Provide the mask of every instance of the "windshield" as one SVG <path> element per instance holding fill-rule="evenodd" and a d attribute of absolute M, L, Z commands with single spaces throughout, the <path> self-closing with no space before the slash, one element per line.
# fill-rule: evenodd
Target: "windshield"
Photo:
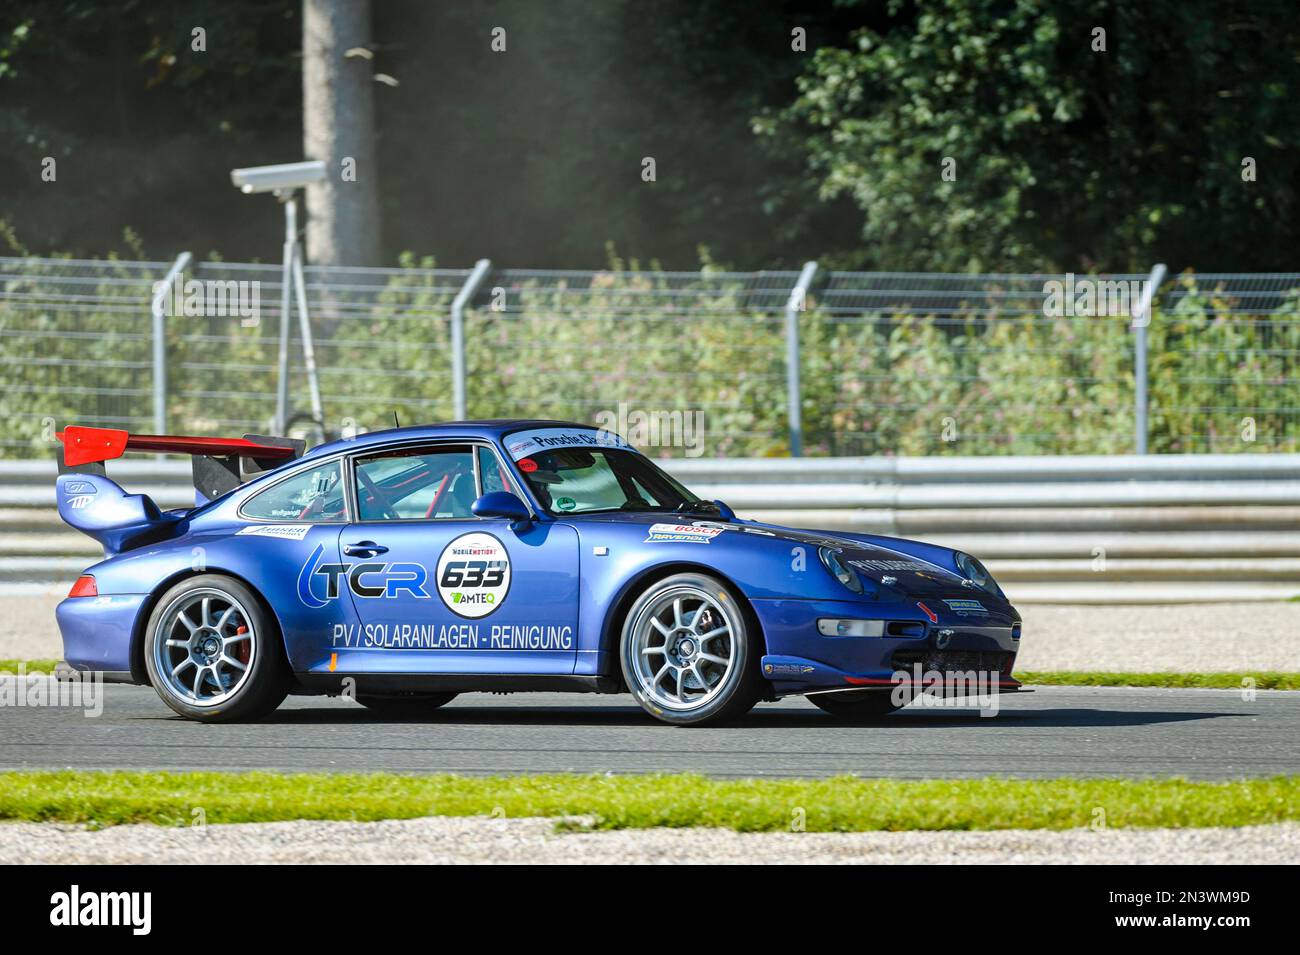
<path fill-rule="evenodd" d="M 679 483 L 637 452 L 611 449 L 563 448 L 535 453 L 517 460 L 516 464 L 542 506 L 553 515 L 617 511 L 671 512 L 708 506 Z"/>

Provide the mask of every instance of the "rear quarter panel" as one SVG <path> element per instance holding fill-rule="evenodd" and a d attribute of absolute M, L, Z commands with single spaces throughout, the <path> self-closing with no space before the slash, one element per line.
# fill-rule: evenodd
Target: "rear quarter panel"
<path fill-rule="evenodd" d="M 349 600 L 333 600 L 323 609 L 308 608 L 297 595 L 297 576 L 318 545 L 323 547 L 328 560 L 336 559 L 341 524 L 310 525 L 300 539 L 239 534 L 242 529 L 262 526 L 227 520 L 206 520 L 200 526 L 187 527 L 182 536 L 160 545 L 153 545 L 112 558 L 86 571 L 95 576 L 99 595 L 150 595 L 154 599 L 143 600 L 134 623 L 133 639 L 137 650 L 154 601 L 167 587 L 186 577 L 204 573 L 222 573 L 238 578 L 263 597 L 281 632 L 292 669 L 306 670 L 326 656 L 334 625 L 354 623 Z"/>

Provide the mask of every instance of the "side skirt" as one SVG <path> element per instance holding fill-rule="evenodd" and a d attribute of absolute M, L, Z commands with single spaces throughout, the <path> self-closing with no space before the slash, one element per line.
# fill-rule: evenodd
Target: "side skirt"
<path fill-rule="evenodd" d="M 611 694 L 625 692 L 619 682 L 608 677 L 583 675 L 454 674 L 368 673 L 362 674 L 300 672 L 294 674 L 301 693 L 312 694 L 340 695 L 351 685 L 360 693 L 435 692 L 571 692 Z"/>

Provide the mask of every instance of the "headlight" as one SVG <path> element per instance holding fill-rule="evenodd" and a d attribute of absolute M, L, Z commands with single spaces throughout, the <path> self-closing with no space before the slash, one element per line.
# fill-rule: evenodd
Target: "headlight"
<path fill-rule="evenodd" d="M 857 573 L 840 559 L 834 551 L 825 547 L 820 547 L 819 554 L 822 562 L 829 572 L 847 588 L 856 594 L 862 594 L 864 590 L 863 582 Z"/>
<path fill-rule="evenodd" d="M 991 575 L 978 559 L 959 551 L 956 555 L 956 565 L 961 575 L 972 582 L 978 588 L 996 596 L 1002 596 L 1001 592 Z"/>

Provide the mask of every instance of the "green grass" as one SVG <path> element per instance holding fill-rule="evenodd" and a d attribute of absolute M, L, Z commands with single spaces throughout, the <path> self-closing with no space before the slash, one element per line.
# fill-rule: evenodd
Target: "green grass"
<path fill-rule="evenodd" d="M 1015 673 L 1016 678 L 1028 684 L 1086 686 L 1113 686 L 1179 688 L 1219 688 L 1242 689 L 1246 679 L 1253 679 L 1255 689 L 1300 690 L 1300 673 L 1272 671 L 1188 673 L 1178 672 L 1150 672 L 1140 673 L 1093 671 L 1031 671 Z"/>
<path fill-rule="evenodd" d="M 848 777 L 819 780 L 720 780 L 694 775 L 587 776 L 561 775 L 494 777 L 232 773 L 69 772 L 0 772 L 0 820 L 55 821 L 103 826 L 127 823 L 190 825 L 198 808 L 210 824 L 294 820 L 372 820 L 429 816 L 590 817 L 596 829 L 710 826 L 746 831 L 788 831 L 801 813 L 806 831 L 955 830 L 1024 828 L 1061 829 L 1088 826 L 1101 807 L 1109 827 L 1172 827 L 1239 826 L 1300 819 L 1300 775 L 1221 783 L 1169 780 L 1001 779 L 914 781 L 870 780 Z"/>
<path fill-rule="evenodd" d="M 16 659 L 0 659 L 0 672 L 17 673 L 20 666 L 26 666 L 26 673 L 34 673 L 38 672 L 51 673 L 61 661 L 53 659 L 20 660 Z"/>

